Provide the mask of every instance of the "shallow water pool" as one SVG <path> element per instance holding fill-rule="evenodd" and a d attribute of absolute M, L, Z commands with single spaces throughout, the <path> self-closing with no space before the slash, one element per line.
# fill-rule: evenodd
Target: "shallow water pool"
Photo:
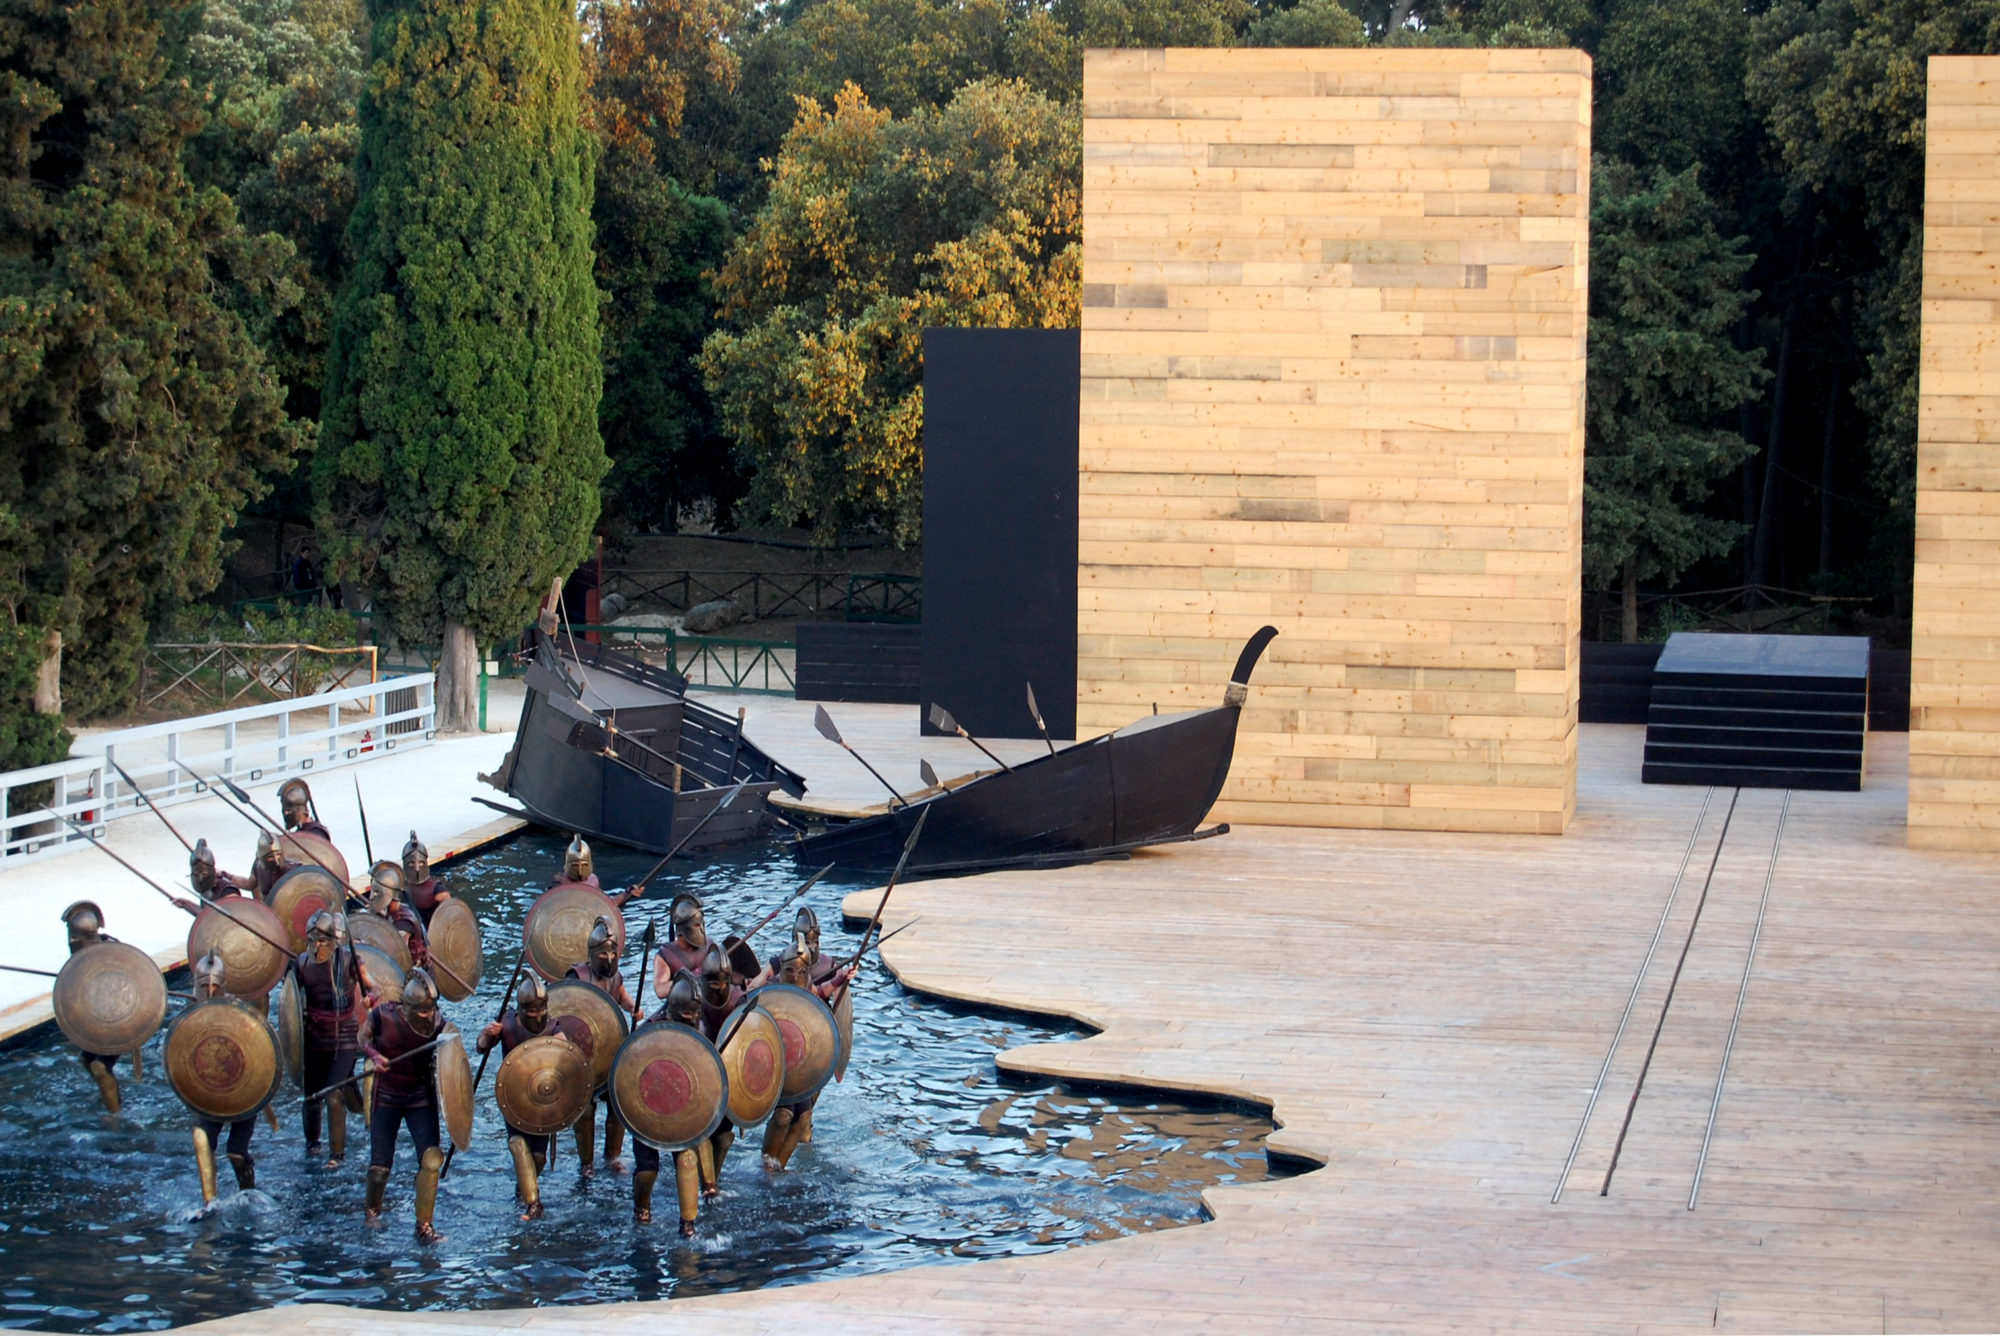
<path fill-rule="evenodd" d="M 0 1326 L 69 1331 L 152 1329 L 289 1301 L 320 1300 L 396 1309 L 446 1309 L 656 1299 L 951 1260 L 1031 1253 L 1198 1221 L 1202 1188 L 1265 1178 L 1268 1119 L 1237 1109 L 1017 1084 L 995 1074 L 995 1052 L 1068 1034 L 1028 1018 L 937 1003 L 902 989 L 872 956 L 856 987 L 856 1052 L 844 1082 L 827 1088 L 815 1112 L 815 1135 L 783 1175 L 766 1175 L 749 1133 L 728 1160 L 720 1202 L 704 1204 L 697 1240 L 677 1238 L 670 1172 L 662 1177 L 652 1226 L 631 1223 L 629 1176 L 604 1170 L 583 1178 L 568 1134 L 542 1183 L 547 1217 L 530 1225 L 517 1220 L 511 1167 L 488 1079 L 481 1088 L 475 1146 L 455 1157 L 436 1212 L 446 1242 L 420 1249 L 411 1238 L 414 1159 L 401 1143 L 384 1223 L 371 1229 L 361 1217 L 366 1132 L 354 1121 L 347 1166 L 331 1173 L 305 1163 L 296 1089 L 280 1093 L 278 1133 L 261 1124 L 254 1144 L 259 1190 L 239 1195 L 224 1160 L 220 1208 L 201 1217 L 187 1113 L 163 1082 L 156 1038 L 137 1086 L 124 1063 L 125 1114 L 105 1117 L 87 1073 L 53 1030 L 0 1056 Z M 560 841 L 530 834 L 445 873 L 480 913 L 489 950 L 481 992 L 445 1010 L 470 1038 L 492 1017 L 518 949 L 521 916 L 560 863 Z M 751 924 L 802 880 L 789 855 L 765 850 L 676 863 L 627 914 L 633 940 L 681 889 L 702 895 L 715 934 Z M 811 894 L 829 952 L 851 952 L 859 938 L 841 925 L 840 899 L 859 883 L 826 879 Z M 606 850 L 597 865 L 607 887 L 642 875 L 652 858 Z M 789 911 L 757 941 L 769 953 L 790 919 Z"/>

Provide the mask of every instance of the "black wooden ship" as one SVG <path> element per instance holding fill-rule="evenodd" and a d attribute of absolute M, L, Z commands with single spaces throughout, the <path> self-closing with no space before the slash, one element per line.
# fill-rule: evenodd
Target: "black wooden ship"
<path fill-rule="evenodd" d="M 520 814 L 542 826 L 662 854 L 699 826 L 691 851 L 736 844 L 768 834 L 773 819 L 766 800 L 775 791 L 803 795 L 806 781 L 745 739 L 742 720 L 686 698 L 687 679 L 604 646 L 580 642 L 562 654 L 544 640 L 526 674 L 527 697 L 512 749 L 496 773 L 479 777 L 519 803 Z M 744 789 L 720 813 L 701 825 L 741 781 Z"/>
<path fill-rule="evenodd" d="M 805 864 L 832 864 L 860 873 L 885 874 L 895 867 L 907 837 L 922 812 L 930 815 L 904 875 L 944 875 L 1009 867 L 1053 866 L 1118 855 L 1147 846 L 1201 838 L 1226 832 L 1227 826 L 1199 830 L 1227 778 L 1250 673 L 1277 630 L 1266 626 L 1252 636 L 1239 656 L 1221 707 L 1145 717 L 1112 733 L 948 787 L 805 837 L 797 848 Z"/>

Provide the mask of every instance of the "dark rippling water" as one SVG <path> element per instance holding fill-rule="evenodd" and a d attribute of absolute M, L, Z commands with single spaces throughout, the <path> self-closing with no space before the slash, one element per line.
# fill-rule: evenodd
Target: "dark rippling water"
<path fill-rule="evenodd" d="M 474 1148 L 455 1157 L 437 1208 L 446 1243 L 421 1250 L 411 1240 L 414 1158 L 401 1142 L 384 1225 L 370 1229 L 361 1218 L 366 1131 L 354 1120 L 346 1168 L 331 1174 L 304 1164 L 297 1090 L 279 1096 L 280 1132 L 260 1123 L 255 1145 L 259 1189 L 239 1195 L 225 1160 L 219 1209 L 201 1218 L 187 1113 L 162 1081 L 156 1038 L 140 1085 L 123 1063 L 125 1114 L 106 1118 L 76 1056 L 55 1033 L 0 1055 L 0 1326 L 75 1331 L 152 1329 L 289 1301 L 318 1300 L 397 1309 L 454 1309 L 665 1298 L 964 1258 L 1027 1254 L 1199 1220 L 1202 1188 L 1265 1178 L 1267 1119 L 1230 1109 L 1022 1086 L 996 1076 L 998 1050 L 1064 1037 L 1034 1021 L 928 1001 L 899 987 L 873 956 L 856 992 L 856 1054 L 844 1083 L 827 1087 L 815 1113 L 815 1141 L 799 1149 L 788 1174 L 766 1176 L 749 1133 L 728 1160 L 721 1201 L 704 1206 L 697 1240 L 677 1239 L 671 1171 L 662 1177 L 653 1226 L 631 1224 L 629 1176 L 604 1172 L 582 1179 L 568 1135 L 543 1181 L 545 1220 L 520 1224 L 490 1079 L 482 1086 Z M 479 911 L 488 944 L 486 983 L 474 998 L 445 1008 L 469 1038 L 492 1016 L 518 947 L 521 916 L 560 861 L 560 842 L 529 835 L 446 874 Z M 636 926 L 684 888 L 703 896 L 715 932 L 751 923 L 800 881 L 789 856 L 761 851 L 677 863 L 628 914 Z M 829 951 L 851 951 L 858 938 L 840 925 L 841 886 L 831 877 L 812 892 Z M 616 850 L 598 860 L 606 886 L 636 878 L 653 860 Z"/>

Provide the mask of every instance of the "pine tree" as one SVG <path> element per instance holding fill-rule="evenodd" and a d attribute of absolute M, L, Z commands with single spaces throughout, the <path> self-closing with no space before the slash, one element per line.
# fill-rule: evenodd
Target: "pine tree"
<path fill-rule="evenodd" d="M 404 643 L 440 643 L 439 726 L 454 731 L 474 726 L 477 646 L 521 629 L 550 581 L 581 562 L 599 509 L 598 482 L 608 467 L 596 422 L 602 381 L 597 292 L 592 276 L 593 142 L 580 123 L 579 33 L 573 10 L 558 0 L 378 0 L 372 7 L 371 72 L 360 108 L 359 196 L 348 228 L 356 265 L 336 309 L 315 478 L 321 534 L 331 560 L 371 592 L 377 617 Z"/>
<path fill-rule="evenodd" d="M 1753 448 L 1736 431 L 1717 425 L 1755 392 L 1764 377 L 1758 352 L 1738 350 L 1730 336 L 1736 321 L 1756 295 L 1741 283 L 1753 260 L 1739 238 L 1724 239 L 1715 227 L 1712 205 L 1699 186 L 1697 166 L 1674 175 L 1659 167 L 1649 177 L 1627 164 L 1598 159 L 1593 162 L 1585 500 L 1585 568 L 1590 579 L 1623 582 L 1625 641 L 1637 640 L 1637 586 L 1640 579 L 1672 580 L 1702 557 L 1724 554 L 1741 538 L 1744 526 L 1700 512 L 1712 484 L 1743 460 Z"/>
<path fill-rule="evenodd" d="M 260 248 L 247 245 L 227 196 L 191 185 L 182 169 L 183 149 L 202 121 L 186 83 L 166 77 L 161 14 L 145 0 L 0 0 L 0 437 L 0 676 L 0 714 L 15 715 L 57 632 L 62 650 L 62 694 L 72 716 L 87 717 L 124 706 L 134 686 L 150 620 L 219 583 L 227 527 L 308 434 L 284 418 L 282 390 L 239 320 L 215 295 L 221 288 L 270 288 Z M 22 727 L 19 718 L 6 732 L 0 767 L 58 758 L 67 742 L 59 726 Z"/>

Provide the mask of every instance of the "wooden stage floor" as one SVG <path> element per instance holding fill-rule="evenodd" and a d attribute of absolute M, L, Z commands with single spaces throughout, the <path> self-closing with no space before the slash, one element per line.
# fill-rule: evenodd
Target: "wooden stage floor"
<path fill-rule="evenodd" d="M 662 1304 L 399 1316 L 310 1307 L 242 1315 L 217 1330 L 667 1332 L 1271 1330 L 1275 1329 L 1904 1331 L 2000 1328 L 2000 1111 L 1992 1069 L 2000 1035 L 2000 935 L 1994 858 L 1906 850 L 1903 738 L 1873 735 L 1867 788 L 1857 795 L 1646 787 L 1637 783 L 1642 728 L 1585 727 L 1579 817 L 1563 838 L 1255 829 L 1088 868 L 916 884 L 896 893 L 889 919 L 925 918 L 885 949 L 903 979 L 925 991 L 1080 1017 L 1102 1035 L 1006 1053 L 1003 1066 L 1049 1075 L 1240 1095 L 1272 1106 L 1282 1126 L 1271 1146 L 1325 1166 L 1294 1178 L 1211 1193 L 1215 1222 L 1015 1261 L 980 1262 Z"/>

